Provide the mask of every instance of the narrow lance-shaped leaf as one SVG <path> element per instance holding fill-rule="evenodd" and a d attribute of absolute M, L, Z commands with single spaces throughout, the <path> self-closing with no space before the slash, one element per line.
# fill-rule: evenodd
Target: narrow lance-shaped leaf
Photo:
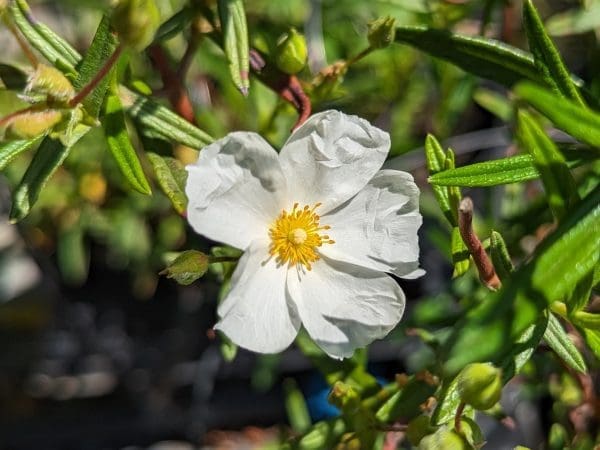
<path fill-rule="evenodd" d="M 290 424 L 295 432 L 302 433 L 307 431 L 311 425 L 311 421 L 306 402 L 302 393 L 294 379 L 289 378 L 284 381 L 283 386 L 285 394 L 285 405 L 287 414 Z"/>
<path fill-rule="evenodd" d="M 578 199 L 574 180 L 564 158 L 555 145 L 531 115 L 524 111 L 518 111 L 518 120 L 517 135 L 522 147 L 531 154 L 535 165 L 540 173 L 550 207 L 559 221 Z"/>
<path fill-rule="evenodd" d="M 144 174 L 138 157 L 130 141 L 125 122 L 125 117 L 119 97 L 115 94 L 108 94 L 103 111 L 104 118 L 102 122 L 104 129 L 109 149 L 122 173 L 134 189 L 144 194 L 150 194 L 151 190 Z"/>
<path fill-rule="evenodd" d="M 438 140 L 432 135 L 428 133 L 425 143 L 425 151 L 427 167 L 430 174 L 436 174 L 444 170 L 445 154 Z M 432 186 L 433 191 L 440 208 L 447 219 L 451 224 L 456 225 L 456 221 L 451 208 L 448 190 L 446 187 Z"/>
<path fill-rule="evenodd" d="M 476 361 L 489 361 L 498 364 L 511 349 L 516 338 L 529 326 L 536 321 L 548 305 L 569 295 L 573 288 L 594 269 L 600 256 L 600 235 L 597 231 L 600 227 L 600 187 L 596 187 L 560 224 L 557 229 L 538 246 L 535 256 L 512 276 L 499 292 L 493 294 L 480 305 L 468 313 L 454 329 L 444 348 L 446 357 L 445 370 L 448 375 L 456 374 L 465 364 Z"/>
<path fill-rule="evenodd" d="M 187 198 L 185 194 L 185 182 L 187 177 L 187 173 L 179 161 L 173 158 L 167 157 L 162 157 L 154 153 L 146 153 L 153 167 L 156 177 L 161 188 L 170 200 L 175 210 L 180 214 L 184 214 L 187 207 Z"/>
<path fill-rule="evenodd" d="M 546 33 L 544 26 L 531 0 L 525 0 L 523 6 L 523 12 L 524 24 L 527 34 L 530 48 L 534 56 L 534 62 L 547 84 L 553 87 L 557 92 L 579 104 L 585 105 L 576 87 L 572 81 L 570 74 L 563 62 L 558 51 L 549 37 Z"/>
<path fill-rule="evenodd" d="M 110 29 L 110 19 L 105 15 L 100 23 L 90 46 L 85 54 L 81 63 L 77 68 L 79 72 L 74 84 L 75 89 L 79 90 L 95 77 L 106 61 L 114 51 L 117 45 L 116 40 Z M 96 119 L 99 112 L 111 78 L 110 72 L 103 78 L 89 95 L 83 100 L 83 104 L 88 114 Z"/>
<path fill-rule="evenodd" d="M 544 80 L 538 72 L 531 55 L 516 48 L 495 40 L 487 38 L 455 34 L 442 30 L 431 29 L 421 26 L 397 27 L 395 41 L 401 43 L 407 43 L 433 56 L 441 58 L 458 66 L 469 73 L 498 82 L 509 87 L 523 79 L 528 79 L 544 84 Z"/>
<path fill-rule="evenodd" d="M 490 238 L 490 253 L 494 267 L 499 277 L 502 281 L 506 281 L 514 270 L 512 262 L 502 235 L 496 231 L 492 231 Z"/>
<path fill-rule="evenodd" d="M 33 20 L 31 16 L 29 7 L 24 0 L 16 0 L 10 3 L 9 10 L 15 24 L 19 30 L 31 45 L 35 48 L 50 62 L 61 70 L 75 74 L 75 66 L 79 60 L 77 52 L 64 40 L 44 25 Z"/>
<path fill-rule="evenodd" d="M 515 89 L 515 93 L 530 104 L 548 118 L 559 128 L 576 138 L 595 147 L 600 147 L 600 114 L 591 111 L 570 100 L 560 97 L 537 85 L 530 83 L 520 83 Z"/>
<path fill-rule="evenodd" d="M 2 171 L 14 158 L 34 145 L 39 142 L 40 138 L 36 138 L 32 139 L 22 140 L 9 141 L 0 143 L 0 171 Z"/>
<path fill-rule="evenodd" d="M 21 220 L 28 215 L 35 202 L 37 201 L 39 194 L 49 179 L 60 166 L 69 153 L 71 147 L 67 147 L 60 142 L 49 137 L 45 137 L 40 145 L 21 181 L 17 187 L 13 194 L 13 202 L 10 213 L 10 222 L 16 222 Z"/>
<path fill-rule="evenodd" d="M 121 87 L 119 93 L 126 111 L 138 124 L 141 132 L 151 137 L 156 137 L 167 141 L 174 142 L 194 148 L 199 149 L 212 142 L 213 138 L 203 131 L 193 125 L 169 109 L 148 98 Z"/>
<path fill-rule="evenodd" d="M 222 29 L 224 45 L 224 50 L 229 63 L 230 74 L 235 85 L 246 96 L 249 88 L 249 54 L 248 33 L 243 0 L 218 0 L 218 8 Z"/>
<path fill-rule="evenodd" d="M 568 366 L 582 373 L 585 373 L 586 367 L 584 360 L 582 356 L 573 343 L 556 317 L 550 312 L 548 326 L 544 335 L 544 340 Z"/>

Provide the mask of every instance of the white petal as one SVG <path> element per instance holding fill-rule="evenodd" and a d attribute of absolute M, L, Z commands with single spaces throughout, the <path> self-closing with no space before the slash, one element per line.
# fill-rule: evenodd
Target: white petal
<path fill-rule="evenodd" d="M 381 271 L 389 272 L 405 278 L 416 278 L 424 273 L 418 266 L 419 249 L 417 232 L 422 222 L 422 218 L 418 210 L 419 191 L 410 174 L 393 170 L 384 170 L 378 172 L 368 184 L 354 197 L 330 213 L 321 217 L 321 224 L 331 226 L 327 233 L 336 243 L 323 245 L 319 250 L 321 254 L 338 261 L 342 261 Z"/>
<path fill-rule="evenodd" d="M 274 353 L 282 351 L 289 346 L 296 336 L 300 326 L 300 320 L 293 303 L 286 300 L 286 268 L 277 266 L 273 258 L 269 258 L 267 241 L 254 241 L 241 258 L 231 280 L 232 289 L 218 308 L 218 314 L 221 318 L 214 328 L 224 332 L 233 342 L 242 347 L 259 353 Z"/>
<path fill-rule="evenodd" d="M 319 211 L 320 215 L 334 208 L 355 195 L 373 176 L 380 168 L 386 158 L 390 145 L 389 134 L 371 125 L 367 121 L 355 116 L 349 116 L 337 111 L 327 111 L 312 116 L 292 134 L 282 149 L 280 155 L 281 166 L 286 176 L 290 201 L 308 205 L 312 205 L 320 201 L 323 205 Z"/>
<path fill-rule="evenodd" d="M 403 314 L 405 303 L 404 293 L 392 278 L 382 273 L 362 268 L 358 266 L 321 259 L 314 264 L 312 271 L 300 274 L 290 272 L 287 285 L 289 294 L 295 302 L 304 326 L 314 341 L 330 356 L 336 358 L 350 357 L 356 348 L 364 347 L 376 339 L 383 338 L 396 326 Z"/>
<path fill-rule="evenodd" d="M 264 139 L 255 133 L 245 132 L 235 132 L 201 150 L 197 164 L 187 166 L 188 176 L 186 187 L 186 194 L 189 199 L 187 217 L 195 231 L 213 240 L 222 242 L 244 250 L 252 240 L 268 236 L 268 227 L 280 212 L 282 200 L 285 196 L 285 180 L 279 164 L 277 154 Z"/>

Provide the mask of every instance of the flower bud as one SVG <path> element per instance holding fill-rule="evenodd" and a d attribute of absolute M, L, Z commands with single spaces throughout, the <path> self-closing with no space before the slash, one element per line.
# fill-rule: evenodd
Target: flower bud
<path fill-rule="evenodd" d="M 291 28 L 288 33 L 281 36 L 278 41 L 275 51 L 275 61 L 278 68 L 284 72 L 291 75 L 300 72 L 305 66 L 307 59 L 307 47 L 305 39 L 303 35 L 299 33 L 293 28 Z"/>
<path fill-rule="evenodd" d="M 43 64 L 38 64 L 34 72 L 29 77 L 26 92 L 32 92 L 46 95 L 61 101 L 66 102 L 75 95 L 75 91 L 70 81 L 64 75 L 64 74 L 54 67 Z"/>
<path fill-rule="evenodd" d="M 462 401 L 476 409 L 481 410 L 486 410 L 494 406 L 500 399 L 502 388 L 502 383 L 501 370 L 488 363 L 472 363 L 463 368 L 458 377 L 458 383 L 457 388 Z"/>
<path fill-rule="evenodd" d="M 368 40 L 371 48 L 377 49 L 378 48 L 384 48 L 390 45 L 394 39 L 396 30 L 395 27 L 395 20 L 393 17 L 387 16 L 369 22 L 368 27 Z"/>
<path fill-rule="evenodd" d="M 121 42 L 137 51 L 142 51 L 151 43 L 160 24 L 160 14 L 158 9 L 154 0 L 119 0 L 113 12 L 112 19 L 112 26 L 118 34 Z"/>
<path fill-rule="evenodd" d="M 31 139 L 41 135 L 50 130 L 61 121 L 63 116 L 61 112 L 56 110 L 48 110 L 44 111 L 40 111 L 24 113 L 12 118 L 8 123 L 5 132 L 5 139 Z"/>
<path fill-rule="evenodd" d="M 180 285 L 189 285 L 201 277 L 207 272 L 209 264 L 209 257 L 205 254 L 201 252 L 193 250 L 189 250 L 181 253 L 170 265 L 158 274 L 164 275 L 168 278 L 175 279 Z"/>
<path fill-rule="evenodd" d="M 328 402 L 340 409 L 344 409 L 348 407 L 358 406 L 360 399 L 358 393 L 349 385 L 341 381 L 337 381 L 333 386 L 328 398 Z"/>
<path fill-rule="evenodd" d="M 454 430 L 444 426 L 439 429 L 433 434 L 423 437 L 418 446 L 419 450 L 472 450 L 475 448 L 468 443 L 464 437 Z"/>

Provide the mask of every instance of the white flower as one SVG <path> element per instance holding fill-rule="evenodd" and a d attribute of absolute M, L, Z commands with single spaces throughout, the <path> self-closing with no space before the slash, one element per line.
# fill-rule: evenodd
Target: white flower
<path fill-rule="evenodd" d="M 410 174 L 393 170 L 380 170 L 389 150 L 389 135 L 360 118 L 335 111 L 326 111 L 313 116 L 292 134 L 279 154 L 259 135 L 249 132 L 235 132 L 203 149 L 196 164 L 187 167 L 188 220 L 197 233 L 245 251 L 232 277 L 232 289 L 218 308 L 219 322 L 214 326 L 241 347 L 261 353 L 279 352 L 291 345 L 302 324 L 316 343 L 330 356 L 338 358 L 350 357 L 355 349 L 387 335 L 401 319 L 405 304 L 404 292 L 386 272 L 405 278 L 414 278 L 424 273 L 419 269 L 417 231 L 423 220 L 417 209 L 419 192 Z"/>

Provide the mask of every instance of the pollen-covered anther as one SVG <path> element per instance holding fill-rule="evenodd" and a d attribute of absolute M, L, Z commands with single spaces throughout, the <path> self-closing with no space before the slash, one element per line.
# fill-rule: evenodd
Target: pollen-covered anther
<path fill-rule="evenodd" d="M 311 264 L 321 258 L 315 249 L 325 244 L 333 244 L 334 242 L 329 236 L 319 234 L 325 230 L 329 230 L 330 226 L 319 226 L 320 217 L 315 211 L 322 203 L 316 203 L 312 208 L 307 205 L 300 209 L 296 202 L 290 212 L 283 210 L 268 231 L 271 239 L 270 254 L 276 257 L 277 262 L 281 264 L 298 265 L 303 265 L 309 270 L 313 268 Z"/>

